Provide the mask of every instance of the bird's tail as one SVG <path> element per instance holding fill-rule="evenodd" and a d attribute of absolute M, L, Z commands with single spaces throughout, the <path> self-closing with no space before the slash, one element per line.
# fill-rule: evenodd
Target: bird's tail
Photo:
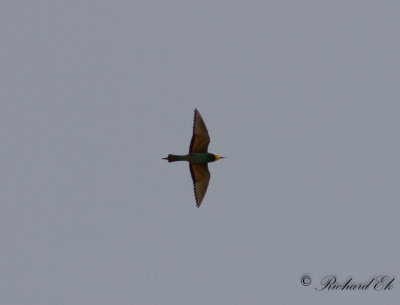
<path fill-rule="evenodd" d="M 161 158 L 167 160 L 169 161 L 167 162 L 183 161 L 187 160 L 186 156 L 176 155 L 169 154 L 168 157 L 164 158 Z"/>

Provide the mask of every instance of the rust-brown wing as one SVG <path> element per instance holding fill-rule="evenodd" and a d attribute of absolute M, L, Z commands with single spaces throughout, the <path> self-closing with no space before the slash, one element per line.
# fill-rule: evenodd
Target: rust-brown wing
<path fill-rule="evenodd" d="M 194 115 L 193 130 L 193 134 L 190 145 L 189 152 L 190 153 L 202 153 L 207 152 L 208 146 L 210 142 L 208 131 L 204 122 L 198 110 L 196 109 L 195 108 Z"/>
<path fill-rule="evenodd" d="M 192 164 L 190 163 L 189 165 L 193 183 L 194 194 L 196 202 L 196 206 L 199 208 L 206 193 L 208 186 L 210 178 L 210 172 L 209 172 L 207 164 Z"/>

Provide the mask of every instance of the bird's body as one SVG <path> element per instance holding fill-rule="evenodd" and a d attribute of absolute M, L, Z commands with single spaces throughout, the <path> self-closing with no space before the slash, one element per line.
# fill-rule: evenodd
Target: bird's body
<path fill-rule="evenodd" d="M 169 154 L 167 158 L 162 158 L 168 160 L 169 162 L 182 161 L 187 161 L 193 164 L 204 164 L 218 160 L 220 157 L 217 155 L 209 153 L 190 153 L 192 154 L 182 155 L 175 155 Z"/>
<path fill-rule="evenodd" d="M 208 163 L 213 162 L 223 157 L 207 152 L 208 147 L 210 140 L 206 126 L 198 110 L 195 109 L 193 128 L 193 134 L 189 150 L 189 154 L 185 155 L 175 155 L 169 154 L 167 158 L 162 158 L 170 162 L 181 161 L 185 161 L 189 162 L 189 166 L 193 182 L 195 198 L 197 207 L 200 207 L 202 201 L 206 193 L 210 178 L 210 174 L 208 168 Z"/>

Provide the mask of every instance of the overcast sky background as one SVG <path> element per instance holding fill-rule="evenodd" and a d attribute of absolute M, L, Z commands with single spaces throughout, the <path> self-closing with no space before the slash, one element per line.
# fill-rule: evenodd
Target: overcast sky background
<path fill-rule="evenodd" d="M 0 10 L 0 305 L 176 304 L 395 304 L 400 298 L 399 200 L 400 196 L 400 55 L 400 2 L 394 1 L 72 1 L 1 1 Z M 194 107 L 199 108 L 211 135 L 210 151 L 229 158 L 209 165 L 212 178 L 200 210 L 196 208 L 188 164 L 161 161 L 168 153 L 184 154 L 189 150 Z M 335 274 L 341 282 L 351 277 L 357 282 L 367 282 L 372 276 L 386 274 L 396 278 L 392 291 L 315 291 L 324 275 Z M 314 282 L 307 288 L 299 284 L 302 274 L 309 274 Z"/>

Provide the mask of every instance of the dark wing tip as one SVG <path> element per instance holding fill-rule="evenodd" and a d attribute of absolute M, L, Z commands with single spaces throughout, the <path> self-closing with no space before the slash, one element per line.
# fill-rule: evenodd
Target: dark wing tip
<path fill-rule="evenodd" d="M 194 188 L 195 197 L 196 203 L 196 207 L 199 208 L 200 208 L 201 205 L 203 200 L 205 194 L 204 193 L 203 198 L 198 199 L 197 196 L 199 195 L 196 193 L 196 189 Z"/>

